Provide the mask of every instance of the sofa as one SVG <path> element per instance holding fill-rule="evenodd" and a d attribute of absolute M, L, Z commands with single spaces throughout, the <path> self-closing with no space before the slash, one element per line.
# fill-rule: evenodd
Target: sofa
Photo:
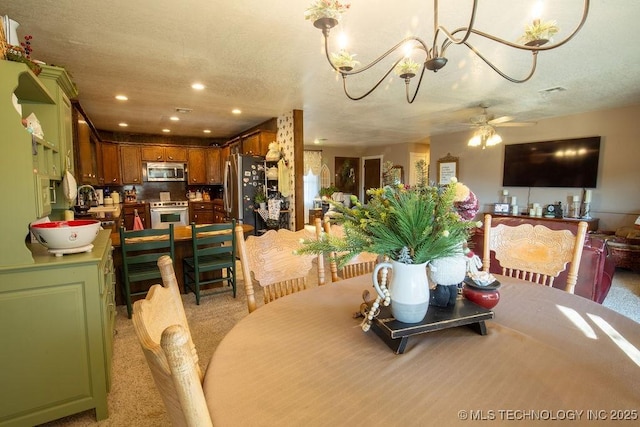
<path fill-rule="evenodd" d="M 611 236 L 608 242 L 608 247 L 616 266 L 622 268 L 629 269 L 634 271 L 640 273 L 640 226 L 636 225 L 635 227 L 621 227 L 616 230 L 615 235 Z"/>
<path fill-rule="evenodd" d="M 616 266 L 614 258 L 610 255 L 607 245 L 607 236 L 589 232 L 586 237 L 579 269 L 577 283 L 574 292 L 575 294 L 592 300 L 598 303 L 602 303 L 607 295 L 611 286 Z M 525 216 L 493 216 L 492 225 L 496 225 L 500 223 L 511 226 L 515 226 L 526 223 L 535 225 L 540 224 L 552 229 L 568 229 L 576 234 L 578 221 L 547 221 L 543 218 L 536 218 Z M 470 240 L 470 248 L 482 258 L 483 248 L 484 230 L 478 227 Z M 554 281 L 553 287 L 564 290 L 567 274 L 565 269 Z M 491 262 L 490 273 L 501 274 L 501 268 L 491 251 Z"/>

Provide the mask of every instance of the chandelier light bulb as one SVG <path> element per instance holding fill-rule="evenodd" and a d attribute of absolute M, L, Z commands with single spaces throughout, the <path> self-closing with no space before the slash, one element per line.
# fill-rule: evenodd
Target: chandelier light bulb
<path fill-rule="evenodd" d="M 341 31 L 337 38 L 337 41 L 339 50 L 346 50 L 348 46 L 348 37 L 346 33 Z"/>
<path fill-rule="evenodd" d="M 542 0 L 537 0 L 534 4 L 532 8 L 532 12 L 533 22 L 538 21 L 542 18 L 542 14 L 544 6 Z"/>

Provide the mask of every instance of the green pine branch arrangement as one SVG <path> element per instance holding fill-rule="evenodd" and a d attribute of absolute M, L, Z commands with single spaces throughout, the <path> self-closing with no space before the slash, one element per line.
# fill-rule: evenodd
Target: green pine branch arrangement
<path fill-rule="evenodd" d="M 361 204 L 356 197 L 352 195 L 352 207 L 347 207 L 339 203 L 332 203 L 337 214 L 333 218 L 334 222 L 343 226 L 345 236 L 341 238 L 323 233 L 319 240 L 305 240 L 299 253 L 336 253 L 337 262 L 341 266 L 347 263 L 352 257 L 361 252 L 369 252 L 379 254 L 404 263 L 422 263 L 456 254 L 462 250 L 462 243 L 468 239 L 470 231 L 477 226 L 476 222 L 464 219 L 456 210 L 457 186 L 461 184 L 454 179 L 450 185 L 440 187 L 421 185 L 410 187 L 399 185 L 367 190 L 367 194 L 371 197 L 366 205 Z"/>

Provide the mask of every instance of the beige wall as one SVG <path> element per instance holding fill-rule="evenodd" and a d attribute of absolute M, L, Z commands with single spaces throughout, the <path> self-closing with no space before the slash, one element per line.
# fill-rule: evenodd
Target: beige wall
<path fill-rule="evenodd" d="M 520 143 L 593 136 L 601 136 L 601 153 L 597 187 L 593 190 L 591 216 L 600 219 L 600 228 L 604 230 L 614 230 L 620 226 L 631 225 L 640 212 L 640 105 L 629 107 L 583 114 L 539 121 L 534 127 L 510 127 L 498 128 L 505 144 Z M 504 149 L 502 145 L 484 150 L 466 146 L 472 131 L 467 131 L 431 137 L 431 170 L 430 179 L 434 180 L 437 172 L 437 160 L 448 153 L 459 158 L 459 179 L 470 187 L 478 197 L 484 209 L 491 210 L 493 203 L 498 202 L 502 189 L 502 176 Z M 581 188 L 537 188 L 507 187 L 510 196 L 516 196 L 521 211 L 531 203 L 537 202 L 544 205 L 558 201 L 564 202 L 572 195 L 581 195 Z"/>

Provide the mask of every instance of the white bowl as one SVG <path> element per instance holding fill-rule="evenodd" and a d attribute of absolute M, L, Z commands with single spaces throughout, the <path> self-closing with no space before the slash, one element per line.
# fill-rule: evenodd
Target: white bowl
<path fill-rule="evenodd" d="M 70 221 L 54 221 L 34 224 L 29 227 L 40 243 L 50 249 L 70 249 L 79 248 L 91 244 L 95 239 L 100 229 L 101 222 L 97 220 L 74 220 Z"/>

